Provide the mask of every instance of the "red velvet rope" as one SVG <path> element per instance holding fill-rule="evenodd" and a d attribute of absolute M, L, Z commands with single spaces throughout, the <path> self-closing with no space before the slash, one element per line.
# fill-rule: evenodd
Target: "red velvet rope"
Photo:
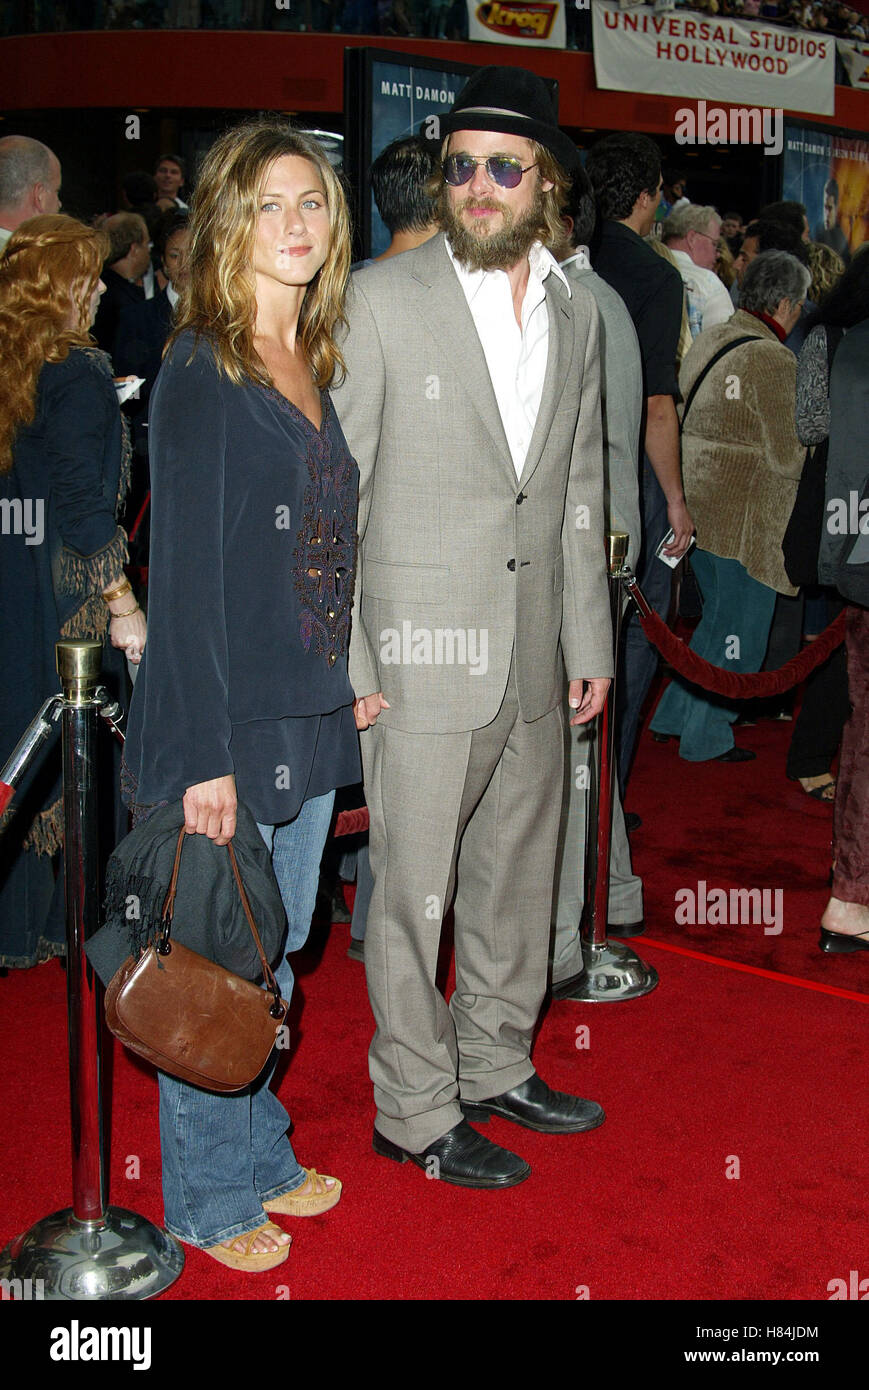
<path fill-rule="evenodd" d="M 795 657 L 776 671 L 753 673 L 729 672 L 713 665 L 697 655 L 671 631 L 656 613 L 640 618 L 644 632 L 678 674 L 707 690 L 730 699 L 747 699 L 774 696 L 800 683 L 811 671 L 824 662 L 836 646 L 843 641 L 845 633 L 845 613 L 844 609 L 820 636 Z"/>
<path fill-rule="evenodd" d="M 150 502 L 151 494 L 149 490 L 130 530 L 128 540 L 133 541 L 136 536 Z"/>
<path fill-rule="evenodd" d="M 696 655 L 666 625 L 656 613 L 640 619 L 646 635 L 678 673 L 703 688 L 731 699 L 748 699 L 776 695 L 800 683 L 815 667 L 819 666 L 845 638 L 845 614 L 844 609 L 824 632 L 797 656 L 776 671 L 746 674 L 732 673 L 714 666 Z M 368 808 L 339 812 L 334 831 L 336 837 L 362 832 L 369 829 Z"/>
<path fill-rule="evenodd" d="M 347 810 L 340 812 L 336 819 L 336 824 L 333 834 L 337 837 L 367 831 L 369 827 L 369 815 L 367 806 L 352 810 Z"/>

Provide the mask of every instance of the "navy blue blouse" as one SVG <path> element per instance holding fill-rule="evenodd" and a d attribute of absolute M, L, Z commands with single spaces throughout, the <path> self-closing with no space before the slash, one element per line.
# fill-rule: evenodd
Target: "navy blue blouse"
<path fill-rule="evenodd" d="M 149 568 L 148 641 L 136 683 L 127 734 L 126 759 L 134 787 L 129 798 L 142 806 L 179 798 L 190 785 L 235 772 L 239 796 L 262 823 L 292 820 L 305 798 L 360 780 L 359 757 L 346 660 L 355 561 L 358 473 L 327 393 L 323 393 L 320 431 L 279 392 L 248 382 L 237 386 L 220 373 L 208 342 L 197 344 L 188 332 L 167 353 L 152 395 L 149 428 L 152 490 L 151 549 Z"/>

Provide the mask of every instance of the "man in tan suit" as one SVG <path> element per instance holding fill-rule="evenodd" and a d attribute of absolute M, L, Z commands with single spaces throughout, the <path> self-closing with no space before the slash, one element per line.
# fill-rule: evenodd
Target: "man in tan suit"
<path fill-rule="evenodd" d="M 588 722 L 601 709 L 613 665 L 605 569 L 597 312 L 591 295 L 568 283 L 544 244 L 560 235 L 559 209 L 579 155 L 557 126 L 546 86 L 530 72 L 494 67 L 476 72 L 436 132 L 443 170 L 438 213 L 443 232 L 420 248 L 355 274 L 348 304 L 347 374 L 334 400 L 360 472 L 360 553 L 349 661 L 365 767 L 374 889 L 367 925 L 364 961 L 377 1028 L 369 1056 L 377 1110 L 373 1145 L 379 1154 L 422 1166 L 430 1176 L 469 1187 L 511 1187 L 531 1173 L 524 1160 L 487 1140 L 466 1122 L 500 1115 L 543 1133 L 579 1132 L 603 1123 L 601 1106 L 548 1088 L 529 1060 L 532 1034 L 546 987 L 549 925 L 562 784 L 564 654 L 574 723 Z M 456 986 L 448 1006 L 434 983 L 442 922 L 454 896 Z"/>

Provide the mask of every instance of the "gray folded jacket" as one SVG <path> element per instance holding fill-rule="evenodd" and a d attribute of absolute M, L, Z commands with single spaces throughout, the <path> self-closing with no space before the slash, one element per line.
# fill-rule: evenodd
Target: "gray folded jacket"
<path fill-rule="evenodd" d="M 169 887 L 180 828 L 185 824 L 181 800 L 157 809 L 116 847 L 107 867 L 103 926 L 84 943 L 87 957 L 102 982 L 106 985 L 130 954 L 136 959 L 160 935 L 162 909 Z M 204 834 L 186 835 L 182 851 L 170 938 L 244 978 L 255 981 L 263 975 L 260 959 L 241 901 L 227 847 L 217 845 Z M 274 964 L 286 935 L 286 916 L 270 855 L 249 809 L 239 802 L 236 832 L 232 841 L 241 877 L 268 962 Z"/>

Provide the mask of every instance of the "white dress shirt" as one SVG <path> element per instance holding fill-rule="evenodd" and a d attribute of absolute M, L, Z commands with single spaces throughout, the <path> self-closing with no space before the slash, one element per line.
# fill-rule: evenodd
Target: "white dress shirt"
<path fill-rule="evenodd" d="M 562 268 L 574 264 L 581 270 L 591 270 L 592 266 L 590 261 L 587 247 L 581 245 L 576 248 L 575 253 L 560 263 Z"/>
<path fill-rule="evenodd" d="M 570 286 L 556 260 L 541 243 L 535 242 L 529 250 L 529 277 L 521 309 L 521 325 L 517 322 L 509 279 L 503 270 L 469 270 L 457 261 L 447 240 L 447 249 L 469 306 L 484 354 L 517 477 L 521 476 L 541 402 L 548 355 L 549 320 L 545 300 L 544 280 L 551 271 L 557 274 L 570 294 Z"/>
<path fill-rule="evenodd" d="M 719 324 L 725 322 L 733 315 L 734 308 L 729 291 L 714 272 L 695 264 L 688 253 L 670 246 L 670 251 L 676 261 L 685 285 L 689 301 L 689 318 L 692 306 L 699 321 L 699 332 Z"/>

